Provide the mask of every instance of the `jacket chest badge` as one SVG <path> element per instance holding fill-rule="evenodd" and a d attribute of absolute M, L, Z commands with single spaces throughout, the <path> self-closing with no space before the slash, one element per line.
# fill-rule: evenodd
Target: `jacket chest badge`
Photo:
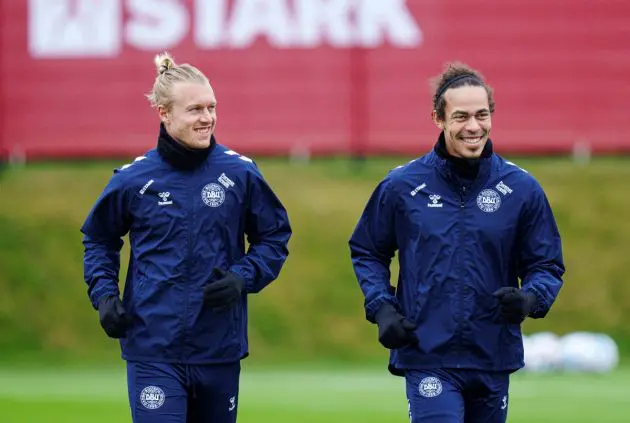
<path fill-rule="evenodd" d="M 430 201 L 431 202 L 427 203 L 427 207 L 434 208 L 439 208 L 443 207 L 443 203 L 441 201 L 441 196 L 436 194 L 432 194 L 428 196 Z"/>
<path fill-rule="evenodd" d="M 227 189 L 234 186 L 236 184 L 224 173 L 223 173 L 219 176 L 218 181 Z"/>
<path fill-rule="evenodd" d="M 170 192 L 159 192 L 158 195 L 160 199 L 157 204 L 160 206 L 172 205 L 174 203 L 173 202 L 170 198 Z"/>
<path fill-rule="evenodd" d="M 202 199 L 205 204 L 210 207 L 218 207 L 222 205 L 225 200 L 225 189 L 220 185 L 216 183 L 209 183 L 203 187 L 201 194 Z"/>
<path fill-rule="evenodd" d="M 203 187 L 201 194 L 202 199 L 205 204 L 210 207 L 219 207 L 224 203 L 225 199 L 225 190 L 235 186 L 235 183 L 223 172 L 217 179 L 218 183 L 213 182 L 208 184 Z"/>
<path fill-rule="evenodd" d="M 483 189 L 479 194 L 476 201 L 478 206 L 483 212 L 490 213 L 494 212 L 500 208 L 502 201 L 500 195 L 495 191 L 491 189 Z"/>

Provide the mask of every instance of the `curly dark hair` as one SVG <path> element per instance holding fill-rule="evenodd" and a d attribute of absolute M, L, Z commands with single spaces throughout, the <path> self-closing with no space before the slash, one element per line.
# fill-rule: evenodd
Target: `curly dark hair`
<path fill-rule="evenodd" d="M 433 107 L 437 114 L 438 119 L 445 120 L 445 111 L 446 101 L 443 96 L 447 89 L 456 88 L 463 86 L 481 86 L 487 91 L 490 113 L 493 113 L 495 109 L 495 103 L 493 97 L 493 91 L 491 87 L 487 85 L 481 73 L 465 64 L 460 62 L 454 62 L 446 64 L 443 72 L 431 80 L 434 89 L 433 102 Z"/>

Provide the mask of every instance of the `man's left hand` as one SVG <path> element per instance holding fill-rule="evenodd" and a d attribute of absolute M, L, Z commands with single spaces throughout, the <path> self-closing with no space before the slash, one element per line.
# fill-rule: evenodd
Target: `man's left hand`
<path fill-rule="evenodd" d="M 500 307 L 500 316 L 503 321 L 510 324 L 520 324 L 535 308 L 538 300 L 534 293 L 520 290 L 514 287 L 503 287 L 494 292 L 493 295 L 499 299 Z"/>
<path fill-rule="evenodd" d="M 244 282 L 241 277 L 232 272 L 227 272 L 215 267 L 213 271 L 214 281 L 209 283 L 205 286 L 203 295 L 205 304 L 220 311 L 227 310 L 240 300 Z"/>

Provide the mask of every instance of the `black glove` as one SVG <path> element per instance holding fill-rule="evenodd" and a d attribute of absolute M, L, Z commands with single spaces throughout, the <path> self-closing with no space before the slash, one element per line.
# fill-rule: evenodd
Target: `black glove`
<path fill-rule="evenodd" d="M 215 281 L 208 283 L 204 288 L 203 296 L 206 305 L 214 308 L 218 311 L 223 311 L 228 309 L 240 300 L 244 282 L 241 277 L 232 272 L 226 272 L 218 268 L 214 268 L 213 273 Z"/>
<path fill-rule="evenodd" d="M 536 307 L 538 299 L 534 293 L 520 290 L 514 287 L 503 287 L 494 292 L 493 295 L 499 299 L 500 305 L 500 314 L 501 318 L 505 323 L 514 324 L 520 324 Z"/>
<path fill-rule="evenodd" d="M 410 344 L 418 343 L 418 339 L 414 331 L 417 327 L 417 325 L 409 321 L 402 315 L 389 303 L 384 303 L 380 308 L 376 314 L 375 319 L 378 326 L 378 337 L 379 341 L 385 348 L 392 349 L 400 348 Z"/>
<path fill-rule="evenodd" d="M 99 301 L 98 310 L 100 323 L 106 334 L 110 337 L 115 339 L 120 338 L 124 338 L 126 332 L 132 321 L 131 317 L 126 312 L 118 295 L 105 297 Z"/>

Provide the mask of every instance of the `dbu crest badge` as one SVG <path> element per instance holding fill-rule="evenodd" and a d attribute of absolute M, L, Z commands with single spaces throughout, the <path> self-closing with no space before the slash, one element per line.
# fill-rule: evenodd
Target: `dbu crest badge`
<path fill-rule="evenodd" d="M 140 396 L 140 400 L 143 406 L 148 409 L 153 410 L 159 408 L 164 404 L 165 400 L 165 394 L 163 390 L 159 387 L 155 386 L 147 386 L 141 391 Z"/>
<path fill-rule="evenodd" d="M 429 398 L 435 397 L 441 394 L 443 388 L 440 380 L 436 377 L 424 377 L 420 382 L 419 387 L 419 391 L 420 395 L 424 397 Z"/>
<path fill-rule="evenodd" d="M 477 204 L 479 208 L 483 211 L 487 213 L 495 212 L 500 206 L 502 201 L 500 195 L 495 191 L 491 189 L 485 189 L 480 192 L 477 198 Z"/>
<path fill-rule="evenodd" d="M 220 185 L 215 183 L 208 183 L 202 190 L 201 195 L 202 199 L 207 206 L 212 207 L 218 207 L 224 203 L 225 197 L 225 192 L 224 187 Z"/>

